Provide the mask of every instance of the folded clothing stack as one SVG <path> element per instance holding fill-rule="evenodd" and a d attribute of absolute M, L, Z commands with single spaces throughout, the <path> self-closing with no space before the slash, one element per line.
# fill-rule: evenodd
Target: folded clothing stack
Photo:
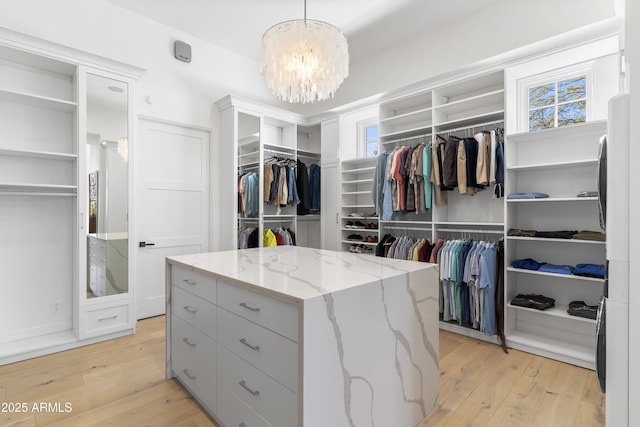
<path fill-rule="evenodd" d="M 507 199 L 530 199 L 547 198 L 550 196 L 549 195 L 545 193 L 530 192 L 528 193 L 512 193 L 507 196 Z"/>
<path fill-rule="evenodd" d="M 577 264 L 574 270 L 573 274 L 581 276 L 591 277 L 598 278 L 604 278 L 606 271 L 604 265 L 588 264 Z"/>
<path fill-rule="evenodd" d="M 508 236 L 523 237 L 553 238 L 558 239 L 572 239 L 581 240 L 604 241 L 606 240 L 606 235 L 602 232 L 586 230 L 577 231 L 575 230 L 563 230 L 543 231 L 524 229 L 510 228 L 507 233 Z"/>
<path fill-rule="evenodd" d="M 598 306 L 587 305 L 584 301 L 573 301 L 569 303 L 569 307 L 567 311 L 570 315 L 582 317 L 596 320 L 597 314 Z"/>
<path fill-rule="evenodd" d="M 551 308 L 555 306 L 555 300 L 552 298 L 546 297 L 542 295 L 530 294 L 517 294 L 515 298 L 511 302 L 512 305 L 535 309 L 540 310 L 545 310 Z"/>
<path fill-rule="evenodd" d="M 575 267 L 570 265 L 559 265 L 543 262 L 539 262 L 531 258 L 526 258 L 513 261 L 512 266 L 516 268 L 551 273 L 569 275 L 574 275 L 597 278 L 605 278 L 605 265 L 590 264 L 586 263 L 578 264 Z"/>

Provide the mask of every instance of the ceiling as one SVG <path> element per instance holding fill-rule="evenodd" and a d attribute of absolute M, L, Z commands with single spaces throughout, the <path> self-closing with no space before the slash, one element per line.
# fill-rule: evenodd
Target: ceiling
<path fill-rule="evenodd" d="M 304 0 L 106 0 L 114 4 L 243 56 L 258 61 L 261 37 L 265 30 L 281 21 L 302 18 L 304 14 Z M 433 26 L 452 21 L 457 16 L 469 13 L 500 0 L 307 0 L 307 18 L 326 21 L 342 29 L 348 39 L 350 56 L 352 63 L 425 32 Z"/>

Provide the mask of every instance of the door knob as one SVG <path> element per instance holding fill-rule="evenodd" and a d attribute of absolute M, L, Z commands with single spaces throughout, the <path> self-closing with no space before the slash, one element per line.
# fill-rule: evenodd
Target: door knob
<path fill-rule="evenodd" d="M 143 248 L 147 246 L 154 246 L 155 244 L 156 243 L 144 242 L 146 241 L 143 241 L 139 242 L 139 247 Z"/>

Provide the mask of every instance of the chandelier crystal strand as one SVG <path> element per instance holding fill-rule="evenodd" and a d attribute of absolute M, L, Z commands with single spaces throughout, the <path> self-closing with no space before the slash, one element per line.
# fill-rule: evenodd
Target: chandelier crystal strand
<path fill-rule="evenodd" d="M 269 87 L 277 98 L 293 103 L 311 103 L 333 97 L 337 89 L 348 75 L 349 57 L 347 39 L 337 27 L 322 21 L 304 19 L 287 21 L 275 25 L 265 32 L 262 39 L 260 72 L 265 76 Z"/>

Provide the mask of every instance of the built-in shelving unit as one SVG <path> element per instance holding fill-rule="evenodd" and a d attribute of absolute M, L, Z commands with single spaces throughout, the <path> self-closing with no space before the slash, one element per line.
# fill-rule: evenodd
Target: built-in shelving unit
<path fill-rule="evenodd" d="M 505 300 L 506 304 L 505 324 L 508 346 L 592 369 L 595 365 L 595 320 L 569 315 L 566 309 L 571 301 L 583 301 L 588 305 L 597 305 L 602 292 L 604 280 L 599 278 L 560 274 L 513 268 L 512 264 L 516 259 L 532 258 L 539 262 L 574 266 L 580 263 L 605 264 L 605 241 L 508 236 L 506 240 Z M 580 191 L 597 191 L 597 161 L 599 138 L 606 133 L 606 121 L 596 121 L 583 124 L 511 135 L 506 137 L 506 194 L 536 192 L 548 194 L 549 198 L 535 199 L 507 199 L 505 211 L 506 229 L 522 229 L 543 231 L 580 230 L 600 231 L 597 197 L 576 197 Z M 518 294 L 539 294 L 555 299 L 555 307 L 544 311 L 523 308 L 509 303 Z M 553 152 L 552 161 L 547 161 L 549 152 Z"/>
<path fill-rule="evenodd" d="M 301 124 L 302 118 L 290 113 L 236 99 L 230 96 L 222 99 L 217 103 L 222 115 L 222 137 L 225 142 L 223 147 L 234 160 L 223 173 L 233 174 L 237 178 L 244 174 L 255 173 L 258 186 L 255 196 L 256 203 L 253 209 L 239 209 L 237 188 L 230 188 L 227 193 L 231 208 L 221 214 L 238 226 L 230 230 L 222 230 L 221 241 L 226 243 L 231 248 L 237 248 L 239 232 L 245 229 L 251 230 L 256 229 L 258 234 L 257 244 L 260 248 L 264 243 L 263 238 L 265 230 L 280 227 L 294 231 L 297 245 L 320 248 L 321 236 L 321 213 L 315 210 L 305 215 L 299 213 L 296 204 L 269 203 L 265 199 L 264 166 L 274 162 L 295 167 L 298 161 L 307 165 L 307 175 L 311 164 L 320 164 L 321 154 L 320 146 L 321 126 Z M 296 176 L 300 171 L 296 168 Z"/>
<path fill-rule="evenodd" d="M 378 115 L 380 151 L 390 152 L 400 146 L 415 146 L 424 142 L 429 143 L 437 134 L 447 138 L 451 135 L 462 137 L 472 136 L 477 132 L 502 127 L 504 120 L 504 73 L 500 70 L 487 74 L 450 83 L 411 94 L 386 99 L 381 102 Z M 380 238 L 388 233 L 396 236 L 409 235 L 415 238 L 425 238 L 432 242 L 440 238 L 450 239 L 467 238 L 497 241 L 504 236 L 504 199 L 493 198 L 492 187 L 473 196 L 460 195 L 457 188 L 453 191 L 447 192 L 448 204 L 437 205 L 433 199 L 430 209 L 423 213 L 409 212 L 394 215 L 389 219 L 380 220 L 377 232 Z M 342 185 L 343 214 L 341 219 L 342 223 L 354 220 L 343 213 L 349 211 L 372 209 L 370 192 L 374 182 L 370 177 L 375 171 L 374 160 L 363 160 L 343 162 Z M 479 331 L 459 326 L 455 323 L 441 322 L 441 328 L 496 343 L 496 337 L 488 337 Z M 342 227 L 342 248 L 347 251 L 353 243 L 343 237 L 361 231 Z"/>
<path fill-rule="evenodd" d="M 375 205 L 373 204 L 372 191 L 376 166 L 376 157 L 350 160 L 341 162 L 341 190 L 340 197 L 341 203 L 340 224 L 340 245 L 342 250 L 354 252 L 360 246 L 359 252 L 373 254 L 379 238 L 379 219 L 375 214 Z M 354 228 L 357 222 L 363 224 L 362 228 Z M 369 241 L 372 237 L 376 241 Z"/>

